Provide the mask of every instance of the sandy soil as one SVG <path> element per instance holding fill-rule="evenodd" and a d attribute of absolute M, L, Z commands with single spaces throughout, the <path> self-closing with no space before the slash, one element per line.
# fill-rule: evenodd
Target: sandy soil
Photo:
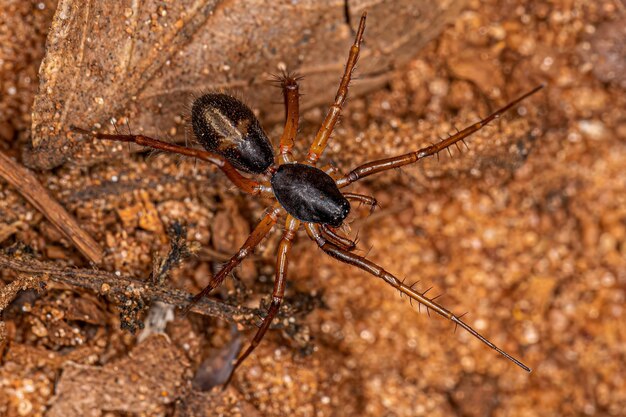
<path fill-rule="evenodd" d="M 207 317 L 173 318 L 171 307 L 152 305 L 145 329 L 134 335 L 120 328 L 120 310 L 103 295 L 48 282 L 47 291 L 22 291 L 3 313 L 8 339 L 3 346 L 0 373 L 0 415 L 195 416 L 207 415 L 297 416 L 513 416 L 626 415 L 624 303 L 626 296 L 626 151 L 625 6 L 618 1 L 558 1 L 547 3 L 512 1 L 470 1 L 461 16 L 404 68 L 396 72 L 386 88 L 349 101 L 344 117 L 333 137 L 327 158 L 343 171 L 365 161 L 414 150 L 471 123 L 538 84 L 546 83 L 545 89 L 466 142 L 470 148 L 444 153 L 418 166 L 370 177 L 352 189 L 376 196 L 382 207 L 371 216 L 365 208 L 354 209 L 349 221 L 352 236 L 359 232 L 361 252 L 399 276 L 443 296 L 438 300 L 458 314 L 468 311 L 467 322 L 534 369 L 529 375 L 442 318 L 421 313 L 385 283 L 323 255 L 303 233 L 294 247 L 285 313 L 294 310 L 295 320 L 269 335 L 237 373 L 229 389 L 201 390 L 219 381 L 235 352 L 253 336 L 250 330 Z M 167 155 L 135 154 L 90 167 L 63 166 L 38 177 L 106 249 L 103 270 L 136 277 L 149 277 L 155 259 L 169 250 L 168 225 L 177 219 L 186 222 L 188 241 L 199 242 L 200 251 L 173 271 L 166 285 L 194 292 L 204 287 L 212 270 L 240 245 L 263 212 L 265 202 L 239 194 L 209 167 Z M 7 184 L 0 181 L 0 246 L 5 254 L 33 252 L 38 258 L 70 266 L 86 267 L 79 254 Z M 36 65 L 43 55 L 44 30 L 33 32 L 26 68 L 3 68 L 3 95 L 10 84 L 20 86 L 2 105 L 12 115 L 0 125 L 0 150 L 17 157 L 28 140 L 29 106 L 36 89 Z M 280 229 L 274 232 L 215 297 L 254 308 L 270 294 Z M 301 155 L 321 119 L 323 108 L 306 112 L 297 149 Z M 42 28 L 51 16 L 52 3 L 23 10 L 25 27 Z M 8 268 L 0 273 L 6 285 L 18 276 Z M 270 137 L 278 138 L 282 127 L 269 127 Z"/>

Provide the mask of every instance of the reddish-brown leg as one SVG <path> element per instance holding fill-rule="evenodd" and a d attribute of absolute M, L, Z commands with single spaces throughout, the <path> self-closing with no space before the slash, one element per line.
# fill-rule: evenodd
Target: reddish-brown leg
<path fill-rule="evenodd" d="M 339 234 L 331 227 L 320 223 L 319 230 L 323 237 L 330 241 L 334 245 L 344 250 L 351 251 L 355 249 L 358 241 L 358 232 L 356 240 L 352 240 Z M 349 200 L 358 202 L 370 206 L 370 214 L 374 211 L 377 206 L 377 201 L 374 197 L 352 193 L 344 193 L 343 196 Z"/>
<path fill-rule="evenodd" d="M 493 120 L 498 118 L 505 112 L 526 98 L 534 94 L 544 86 L 540 85 L 522 96 L 496 111 L 484 119 L 470 126 L 442 141 L 436 144 L 421 149 L 417 151 L 398 156 L 370 162 L 360 166 L 353 170 L 342 178 L 336 181 L 339 188 L 344 187 L 354 182 L 371 175 L 413 163 L 426 157 L 434 155 L 460 141 L 479 130 Z"/>
<path fill-rule="evenodd" d="M 326 241 L 319 232 L 317 225 L 308 222 L 305 227 L 311 239 L 315 241 L 322 250 L 334 258 L 340 261 L 357 267 L 383 280 L 395 288 L 421 304 L 453 322 L 457 325 L 462 327 L 479 340 L 505 357 L 529 373 L 532 370 L 518 360 L 499 348 L 451 312 L 438 303 L 432 298 L 427 297 L 422 293 L 417 292 L 381 267 L 365 258 L 339 248 Z"/>
<path fill-rule="evenodd" d="M 289 74 L 285 74 L 281 80 L 281 87 L 283 92 L 286 118 L 284 129 L 280 140 L 279 155 L 279 164 L 288 163 L 293 162 L 293 157 L 291 151 L 293 147 L 295 138 L 297 134 L 299 121 L 299 93 L 298 78 Z"/>
<path fill-rule="evenodd" d="M 265 237 L 272 229 L 276 223 L 281 209 L 275 204 L 257 225 L 236 254 L 215 274 L 207 286 L 193 298 L 183 311 L 183 315 L 187 315 L 190 310 L 196 303 L 209 294 L 215 289 L 221 285 L 230 272 L 240 264 L 254 249 Z"/>
<path fill-rule="evenodd" d="M 365 26 L 367 12 L 364 12 L 361 17 L 354 43 L 351 48 L 344 72 L 335 99 L 328 112 L 325 119 L 316 136 L 309 150 L 306 162 L 314 166 L 326 147 L 327 143 L 341 112 L 342 107 L 347 97 L 349 85 L 352 73 L 358 59 Z"/>
<path fill-rule="evenodd" d="M 324 172 L 332 177 L 340 173 L 338 169 L 334 166 L 330 164 L 328 164 L 320 168 Z"/>
<path fill-rule="evenodd" d="M 285 225 L 285 231 L 279 245 L 277 259 L 275 280 L 271 303 L 267 314 L 249 346 L 237 360 L 224 387 L 228 385 L 235 371 L 260 343 L 270 326 L 272 321 L 278 312 L 283 299 L 286 281 L 288 262 L 288 258 L 293 241 L 300 225 L 300 221 L 288 215 Z"/>
<path fill-rule="evenodd" d="M 352 240 L 348 238 L 342 236 L 336 233 L 333 229 L 328 226 L 321 224 L 319 230 L 325 239 L 329 240 L 333 244 L 345 250 L 350 251 L 354 250 L 356 248 L 357 242 L 356 240 Z"/>
<path fill-rule="evenodd" d="M 255 195 L 261 194 L 269 196 L 273 194 L 269 185 L 263 184 L 243 176 L 227 161 L 223 157 L 204 150 L 180 146 L 141 135 L 131 135 L 107 134 L 96 132 L 92 132 L 76 127 L 72 127 L 73 131 L 91 136 L 97 139 L 131 143 L 135 143 L 139 145 L 192 157 L 200 159 L 216 165 L 228 178 L 232 183 L 244 192 Z"/>
<path fill-rule="evenodd" d="M 354 193 L 343 193 L 344 197 L 349 200 L 361 202 L 359 203 L 364 204 L 370 206 L 370 212 L 373 212 L 378 206 L 377 200 L 373 197 Z"/>

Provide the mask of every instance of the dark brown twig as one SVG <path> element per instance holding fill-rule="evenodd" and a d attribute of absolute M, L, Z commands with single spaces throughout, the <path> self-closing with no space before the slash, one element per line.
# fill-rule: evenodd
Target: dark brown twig
<path fill-rule="evenodd" d="M 33 173 L 16 162 L 1 152 L 0 153 L 0 176 L 17 189 L 19 193 L 47 218 L 60 232 L 74 244 L 83 255 L 91 261 L 97 264 L 101 263 L 103 257 L 103 253 L 101 248 L 95 240 L 83 230 L 77 222 L 49 193 L 39 182 Z"/>
<path fill-rule="evenodd" d="M 0 253 L 0 269 L 4 268 L 27 274 L 43 277 L 57 283 L 84 289 L 115 298 L 125 298 L 129 292 L 138 293 L 145 302 L 159 301 L 180 307 L 187 305 L 193 298 L 191 294 L 180 290 L 153 285 L 152 281 L 144 281 L 107 272 L 94 270 L 64 268 L 49 262 L 44 262 Z M 220 318 L 232 323 L 239 324 L 249 327 L 254 327 L 258 316 L 263 314 L 265 310 L 238 306 L 233 306 L 217 300 L 205 298 L 194 305 L 190 311 L 200 314 Z M 271 328 L 284 328 L 286 320 L 277 320 Z M 285 313 L 278 315 L 285 319 Z"/>

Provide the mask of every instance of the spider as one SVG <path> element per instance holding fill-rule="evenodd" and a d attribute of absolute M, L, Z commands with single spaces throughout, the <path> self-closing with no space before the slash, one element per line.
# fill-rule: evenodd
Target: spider
<path fill-rule="evenodd" d="M 128 142 L 201 159 L 217 166 L 235 186 L 246 193 L 274 200 L 274 204 L 269 208 L 239 250 L 212 278 L 209 284 L 195 296 L 185 310 L 185 315 L 192 306 L 219 286 L 234 268 L 239 265 L 270 232 L 281 216 L 286 215 L 284 231 L 278 248 L 274 286 L 270 305 L 252 341 L 237 359 L 224 386 L 228 385 L 235 371 L 260 343 L 278 312 L 285 292 L 289 255 L 298 230 L 303 225 L 309 238 L 315 242 L 322 251 L 340 261 L 357 267 L 381 279 L 413 300 L 453 322 L 524 370 L 530 372 L 530 368 L 492 343 L 456 315 L 422 292 L 418 292 L 379 265 L 353 252 L 357 243 L 334 230 L 342 225 L 350 211 L 352 201 L 376 207 L 374 197 L 341 191 L 344 187 L 369 176 L 417 162 L 424 158 L 435 155 L 471 135 L 526 98 L 540 90 L 543 86 L 538 86 L 480 121 L 433 145 L 402 155 L 365 163 L 335 180 L 330 174 L 332 170 L 315 167 L 326 147 L 346 99 L 352 74 L 360 52 L 367 14 L 363 12 L 334 101 L 313 141 L 303 162 L 297 162 L 292 153 L 299 122 L 299 95 L 298 77 L 285 73 L 281 80 L 286 114 L 286 120 L 276 156 L 268 138 L 251 110 L 239 100 L 227 94 L 217 93 L 206 94 L 196 99 L 191 107 L 191 123 L 195 137 L 206 150 L 184 147 L 140 135 L 105 134 L 72 127 L 78 132 L 91 135 L 96 139 Z M 259 181 L 240 173 L 261 175 Z"/>

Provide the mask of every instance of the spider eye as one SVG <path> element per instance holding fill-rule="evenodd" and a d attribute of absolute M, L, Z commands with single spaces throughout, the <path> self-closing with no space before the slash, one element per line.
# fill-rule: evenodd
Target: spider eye
<path fill-rule="evenodd" d="M 237 168 L 244 171 L 254 173 L 262 173 L 274 162 L 273 150 L 270 142 L 253 112 L 243 103 L 234 97 L 224 94 L 207 94 L 194 101 L 191 113 L 193 131 L 196 137 L 203 147 L 209 151 L 221 155 Z"/>

